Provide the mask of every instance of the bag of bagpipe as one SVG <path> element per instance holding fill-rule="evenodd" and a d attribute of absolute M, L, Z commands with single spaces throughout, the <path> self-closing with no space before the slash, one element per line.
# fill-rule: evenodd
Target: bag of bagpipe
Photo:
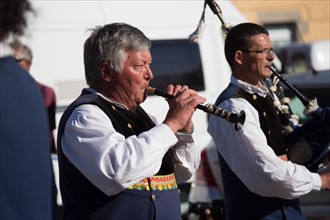
<path fill-rule="evenodd" d="M 330 107 L 326 108 L 319 108 L 312 114 L 310 119 L 302 125 L 296 128 L 289 134 L 285 136 L 285 141 L 288 146 L 287 156 L 289 160 L 295 163 L 300 164 L 305 166 L 312 172 L 322 172 L 328 170 L 330 171 L 330 152 Z"/>

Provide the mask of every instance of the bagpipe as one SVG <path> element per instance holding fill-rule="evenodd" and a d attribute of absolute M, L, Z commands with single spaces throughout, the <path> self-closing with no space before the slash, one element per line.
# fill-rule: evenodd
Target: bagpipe
<path fill-rule="evenodd" d="M 269 68 L 273 73 L 270 82 L 265 83 L 269 89 L 272 97 L 274 97 L 273 102 L 278 111 L 284 127 L 283 131 L 285 138 L 285 142 L 287 145 L 287 154 L 289 161 L 306 166 L 311 172 L 316 172 L 320 169 L 329 164 L 330 140 L 330 107 L 322 108 L 318 106 L 316 98 L 310 99 L 307 98 L 296 89 L 283 75 L 279 73 L 274 66 L 269 66 Z M 305 106 L 304 113 L 310 117 L 306 122 L 300 125 L 298 117 L 293 114 L 290 108 L 290 99 L 285 96 L 282 84 L 286 86 L 302 103 Z"/>
<path fill-rule="evenodd" d="M 279 113 L 283 126 L 283 133 L 287 147 L 287 155 L 289 160 L 295 163 L 303 165 L 311 171 L 314 172 L 323 172 L 320 170 L 328 170 L 330 166 L 330 107 L 322 108 L 318 106 L 316 98 L 309 100 L 295 88 L 280 74 L 278 72 L 274 66 L 269 66 L 269 68 L 273 74 L 270 79 L 269 77 L 261 82 L 268 87 L 274 106 Z M 205 19 L 206 4 L 220 20 L 222 25 L 221 29 L 222 29 L 226 35 L 230 29 L 229 24 L 224 21 L 221 9 L 215 0 L 205 0 L 203 12 L 196 30 L 190 35 L 189 40 L 194 43 L 198 43 L 200 37 L 204 27 Z M 299 118 L 293 114 L 289 104 L 290 104 L 290 99 L 284 95 L 283 83 L 287 88 L 293 92 L 305 107 L 304 113 L 311 117 L 304 123 L 299 125 Z"/>

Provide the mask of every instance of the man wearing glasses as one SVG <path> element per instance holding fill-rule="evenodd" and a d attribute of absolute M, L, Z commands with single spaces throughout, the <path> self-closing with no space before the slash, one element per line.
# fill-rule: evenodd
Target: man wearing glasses
<path fill-rule="evenodd" d="M 299 197 L 308 193 L 313 190 L 330 189 L 329 173 L 321 175 L 311 172 L 304 166 L 293 163 L 287 160 L 281 121 L 269 95 L 268 88 L 261 83 L 262 80 L 271 76 L 270 67 L 275 57 L 272 48 L 272 44 L 267 30 L 262 26 L 251 23 L 242 23 L 232 28 L 228 33 L 225 44 L 225 54 L 232 71 L 232 76 L 229 86 L 221 93 L 216 102 L 218 106 L 231 112 L 238 113 L 243 109 L 246 114 L 245 124 L 240 131 L 236 131 L 232 125 L 226 121 L 211 116 L 208 129 L 217 147 L 219 154 L 225 197 L 225 214 L 227 219 L 305 219 L 299 204 Z"/>
<path fill-rule="evenodd" d="M 51 141 L 50 146 L 50 150 L 52 154 L 56 153 L 56 148 L 55 143 L 54 132 L 56 128 L 56 98 L 55 91 L 50 87 L 39 82 L 36 82 L 42 93 L 43 98 L 44 102 L 47 112 L 49 125 L 50 139 Z M 31 49 L 27 46 L 23 44 L 20 41 L 16 40 L 10 43 L 10 47 L 13 49 L 14 57 L 19 64 L 25 71 L 29 72 L 32 64 L 33 55 Z"/>

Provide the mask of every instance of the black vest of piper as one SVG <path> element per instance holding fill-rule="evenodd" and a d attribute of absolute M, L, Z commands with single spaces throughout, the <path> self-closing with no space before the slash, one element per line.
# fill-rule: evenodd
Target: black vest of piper
<path fill-rule="evenodd" d="M 240 179 L 236 175 L 227 164 L 220 154 L 219 154 L 220 165 L 225 193 L 225 212 L 226 218 L 234 220 L 239 219 L 247 219 L 252 220 L 265 219 L 304 219 L 299 207 L 299 200 L 288 200 L 272 197 L 263 197 L 250 191 Z M 260 124 L 262 130 L 266 136 L 268 145 L 275 151 L 276 155 L 280 155 L 285 154 L 284 138 L 282 132 L 282 124 L 277 112 L 273 106 L 272 101 L 269 97 L 262 97 L 256 94 L 251 94 L 233 84 L 230 84 L 221 94 L 216 101 L 216 105 L 230 98 L 241 98 L 245 99 L 258 111 Z"/>

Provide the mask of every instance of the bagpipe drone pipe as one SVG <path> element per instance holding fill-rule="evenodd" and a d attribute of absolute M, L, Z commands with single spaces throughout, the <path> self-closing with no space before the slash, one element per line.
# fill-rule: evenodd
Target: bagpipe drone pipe
<path fill-rule="evenodd" d="M 283 127 L 283 132 L 288 151 L 287 152 L 288 159 L 295 163 L 303 165 L 313 172 L 320 172 L 320 168 L 322 165 L 322 171 L 325 166 L 327 171 L 330 167 L 330 114 L 330 107 L 322 108 L 317 105 L 317 99 L 310 100 L 305 97 L 296 89 L 280 74 L 279 74 L 274 66 L 269 66 L 270 70 L 273 72 L 272 79 L 265 81 L 265 84 L 269 89 L 274 102 L 274 106 L 278 111 L 282 121 Z M 230 29 L 230 25 L 224 21 L 221 9 L 215 0 L 205 0 L 204 5 L 204 9 L 198 26 L 196 30 L 189 38 L 191 42 L 196 43 L 198 42 L 205 23 L 205 9 L 207 4 L 221 22 L 222 26 L 221 28 L 226 35 Z M 284 95 L 283 88 L 280 84 L 284 84 L 288 89 L 292 91 L 303 104 L 306 110 L 306 114 L 311 115 L 310 119 L 301 125 L 298 124 L 299 120 L 292 112 L 289 105 L 290 99 Z"/>
<path fill-rule="evenodd" d="M 317 172 L 323 164 L 324 167 L 329 161 L 330 143 L 330 107 L 322 108 L 318 106 L 316 98 L 309 100 L 288 82 L 282 75 L 278 73 L 275 67 L 271 66 L 269 67 L 273 73 L 272 78 L 265 81 L 274 99 L 274 106 L 278 109 L 284 128 L 285 141 L 288 150 L 287 153 L 288 159 L 292 162 L 306 166 L 311 172 Z M 301 125 L 297 124 L 298 120 L 297 116 L 293 115 L 289 105 L 290 99 L 284 95 L 284 90 L 281 84 L 284 84 L 302 103 L 305 107 L 304 113 L 311 117 Z"/>

